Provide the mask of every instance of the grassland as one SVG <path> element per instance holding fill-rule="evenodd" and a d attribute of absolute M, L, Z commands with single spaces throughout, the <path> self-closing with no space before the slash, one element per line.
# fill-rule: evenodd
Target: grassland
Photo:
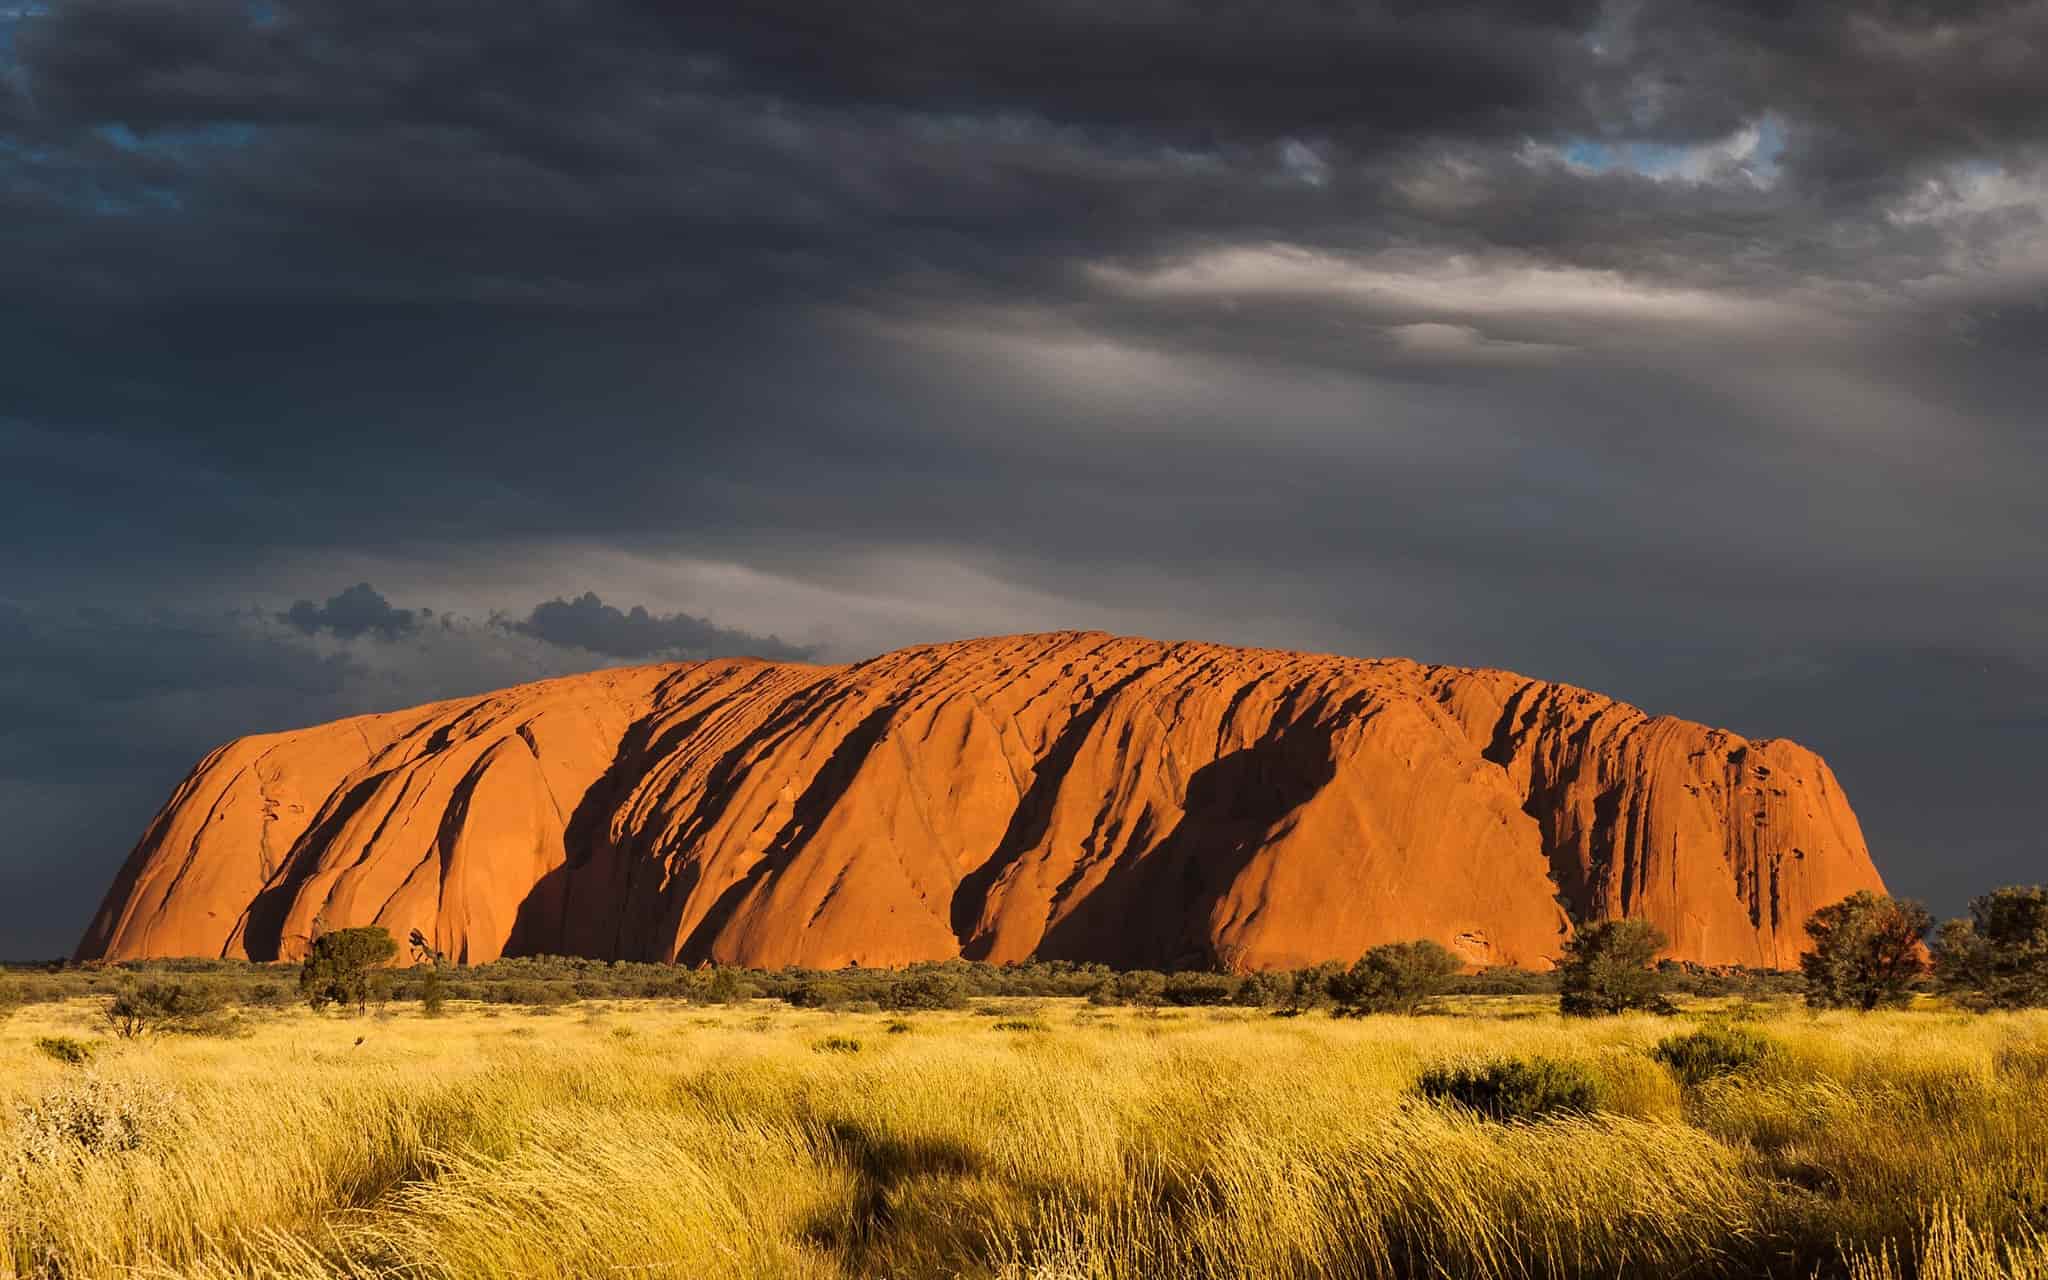
<path fill-rule="evenodd" d="M 1648 1052 L 1663 1038 L 1730 1011 L 1697 1001 L 1680 1017 L 1564 1022 L 1540 1000 L 1461 998 L 1440 1015 L 1346 1021 L 1235 1009 L 1101 1010 L 1077 1000 L 985 1001 L 974 1011 L 905 1015 L 615 1000 L 544 1011 L 461 1006 L 435 1021 L 404 1005 L 381 1017 L 260 1013 L 242 1037 L 103 1042 L 90 1065 L 64 1064 L 35 1047 L 39 1037 L 102 1037 L 96 1000 L 31 1005 L 0 1027 L 0 1271 L 36 1276 L 403 1277 L 1420 1277 L 1671 1276 L 2048 1277 L 2048 1014 L 1973 1016 L 1939 1010 L 1816 1016 L 1788 1004 L 1746 1009 L 1777 1048 L 1755 1069 L 1684 1086 Z M 1414 1082 L 1433 1063 L 1504 1055 L 1545 1055 L 1586 1065 L 1600 1087 L 1594 1114 L 1504 1125 L 1417 1098 Z M 84 1112 L 98 1149 L 51 1136 L 53 1118 Z"/>

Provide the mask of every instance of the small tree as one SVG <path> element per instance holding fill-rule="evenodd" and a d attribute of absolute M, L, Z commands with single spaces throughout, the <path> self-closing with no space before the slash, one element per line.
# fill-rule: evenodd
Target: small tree
<path fill-rule="evenodd" d="M 1863 890 L 1812 914 L 1804 925 L 1813 947 L 1801 960 L 1808 1004 L 1817 1008 L 1853 1008 L 1869 1011 L 1881 1006 L 1902 1005 L 1910 998 L 1909 985 L 1926 970 L 1923 939 L 1933 923 L 1931 915 L 1917 903 Z"/>
<path fill-rule="evenodd" d="M 433 948 L 430 941 L 421 929 L 413 927 L 408 936 L 408 950 L 415 971 L 424 969 L 418 993 L 422 1015 L 427 1018 L 440 1018 L 444 1013 L 447 996 L 442 954 Z"/>
<path fill-rule="evenodd" d="M 2007 886 L 1971 901 L 1970 918 L 1952 920 L 1943 925 L 1937 942 L 1935 972 L 1941 987 L 1969 1007 L 2010 1009 L 2048 1005 L 2048 886 Z"/>
<path fill-rule="evenodd" d="M 1306 1013 L 1330 1002 L 1332 986 L 1347 972 L 1340 961 L 1331 960 L 1293 972 L 1286 997 L 1279 1011 L 1290 1016 Z"/>
<path fill-rule="evenodd" d="M 1408 942 L 1388 943 L 1373 947 L 1347 971 L 1331 979 L 1329 988 L 1337 1016 L 1359 1016 L 1371 1013 L 1412 1013 L 1443 988 L 1450 978 L 1462 971 L 1463 963 L 1453 952 L 1432 940 L 1420 939 Z"/>
<path fill-rule="evenodd" d="M 170 980 L 146 982 L 119 990 L 103 1012 L 110 1029 L 121 1039 L 132 1039 L 153 1033 L 208 1034 L 233 1029 L 222 1013 L 225 1001 L 221 992 L 210 984 Z"/>
<path fill-rule="evenodd" d="M 740 971 L 732 968 L 720 966 L 713 970 L 704 997 L 708 1003 L 727 1004 L 744 1003 L 751 995 L 751 984 L 742 983 Z"/>
<path fill-rule="evenodd" d="M 1676 1010 L 1664 994 L 1666 977 L 1651 966 L 1658 951 L 1668 944 L 1667 936 L 1652 923 L 1640 919 L 1602 921 L 1579 931 L 1567 944 L 1562 966 L 1560 1010 L 1566 1016 L 1601 1016 L 1636 1010 L 1667 1014 Z"/>
<path fill-rule="evenodd" d="M 316 938 L 300 972 L 299 986 L 301 994 L 316 1012 L 328 1004 L 355 1005 L 359 1012 L 365 1009 L 376 990 L 377 970 L 397 956 L 397 943 L 383 926 L 366 926 L 332 930 Z"/>
<path fill-rule="evenodd" d="M 436 963 L 428 967 L 422 978 L 419 996 L 422 1015 L 429 1018 L 440 1018 L 445 1011 L 446 995 L 446 982 L 440 964 Z"/>

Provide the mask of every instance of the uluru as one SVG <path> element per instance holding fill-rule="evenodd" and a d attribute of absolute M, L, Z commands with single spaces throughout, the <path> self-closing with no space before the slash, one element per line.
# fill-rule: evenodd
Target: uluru
<path fill-rule="evenodd" d="M 1792 966 L 1810 912 L 1859 889 L 1883 890 L 1844 792 L 1821 757 L 1785 739 L 1759 740 L 1640 710 L 1593 692 L 1498 671 L 1068 632 L 983 639 L 906 649 L 847 666 L 729 659 L 611 669 L 228 743 L 201 760 L 149 825 L 78 946 L 81 959 L 200 956 L 295 959 L 319 930 L 374 922 L 469 963 L 532 953 L 765 967 L 1060 958 L 1135 967 L 1288 967 L 1352 957 L 1383 941 L 1432 937 L 1473 964 L 1547 968 L 1577 925 L 1617 916 L 1649 919 L 1668 934 L 1670 957 L 1712 965 Z"/>

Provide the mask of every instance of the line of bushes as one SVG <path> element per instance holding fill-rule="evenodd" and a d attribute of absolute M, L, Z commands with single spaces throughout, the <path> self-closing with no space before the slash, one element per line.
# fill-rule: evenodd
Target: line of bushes
<path fill-rule="evenodd" d="M 1817 912 L 1805 923 L 1811 946 L 1799 972 L 1707 968 L 1652 959 L 1667 943 L 1655 926 L 1635 919 L 1586 925 L 1567 944 L 1558 969 L 1543 973 L 1497 967 L 1464 974 L 1456 956 L 1428 940 L 1381 945 L 1354 962 L 1239 975 L 1208 970 L 1117 970 L 1102 964 L 1050 961 L 997 965 L 950 960 L 895 969 L 759 970 L 541 956 L 505 959 L 472 966 L 428 962 L 416 937 L 412 969 L 384 969 L 397 946 L 381 928 L 342 929 L 320 937 L 306 965 L 207 960 L 17 966 L 0 973 L 0 1017 L 13 1004 L 81 996 L 201 1001 L 205 1009 L 150 1013 L 142 1020 L 164 1025 L 204 1020 L 228 1005 L 260 1010 L 299 1002 L 363 1006 L 389 999 L 420 1001 L 432 1014 L 448 999 L 543 1007 L 588 999 L 641 998 L 724 1004 L 764 996 L 804 1007 L 959 1008 L 976 999 L 1005 996 L 1085 998 L 1102 1005 L 1258 1007 L 1285 1014 L 1327 1008 L 1341 1015 L 1418 1012 L 1439 995 L 1557 995 L 1564 1013 L 1593 1016 L 1634 1011 L 1669 1012 L 1673 994 L 1761 999 L 1802 993 L 1815 1006 L 1870 1009 L 1905 1003 L 1916 991 L 1939 990 L 1970 1009 L 2048 1005 L 2048 888 L 2008 887 L 1975 900 L 1970 918 L 1949 922 L 1929 947 L 1932 918 L 1916 904 L 1862 891 Z"/>

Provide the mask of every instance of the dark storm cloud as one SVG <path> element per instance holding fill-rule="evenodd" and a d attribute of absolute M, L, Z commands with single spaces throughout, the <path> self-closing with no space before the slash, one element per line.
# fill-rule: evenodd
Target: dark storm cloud
<path fill-rule="evenodd" d="M 278 618 L 301 632 L 312 634 L 324 631 L 343 638 L 352 638 L 369 635 L 388 640 L 395 640 L 416 630 L 422 624 L 423 611 L 396 608 L 367 583 L 358 583 L 330 597 L 320 606 L 309 600 L 298 600 Z"/>
<path fill-rule="evenodd" d="M 554 644 L 584 649 L 609 657 L 636 658 L 740 653 L 770 659 L 803 659 L 811 654 L 808 648 L 789 645 L 772 635 L 763 637 L 718 626 L 706 619 L 679 612 L 666 615 L 653 614 L 638 604 L 624 611 L 604 603 L 596 593 L 588 592 L 571 600 L 558 599 L 537 605 L 525 619 L 502 622 L 513 631 Z"/>
<path fill-rule="evenodd" d="M 44 845 L 71 815 L 145 812 L 219 738 L 547 675 L 604 658 L 811 650 L 776 638 L 832 623 L 831 658 L 970 632 L 1085 624 L 1519 667 L 1745 730 L 1807 739 L 1834 757 L 1895 883 L 1960 905 L 1940 858 L 1964 845 L 1979 879 L 2028 875 L 2048 813 L 2005 778 L 2039 747 L 1994 710 L 2048 655 L 2040 411 L 2048 286 L 2048 3 L 1548 3 L 855 5 L 415 4 L 0 0 L 0 544 L 5 544 L 0 801 Z M 78 819 L 79 884 L 108 873 L 111 826 Z M 125 761 L 102 806 L 80 799 L 99 758 Z M 567 581 L 590 591 L 489 621 Z"/>
<path fill-rule="evenodd" d="M 970 15 L 932 6 L 550 6 L 490 17 L 459 6 L 286 5 L 257 22 L 241 4 L 74 4 L 15 15 L 7 198 L 21 232 L 50 251 L 9 266 L 116 296 L 289 292 L 404 302 L 523 301 L 572 306 L 645 305 L 656 299 L 875 298 L 877 289 L 1075 293 L 1077 261 L 1180 253 L 1228 234 L 1359 249 L 1409 243 L 1493 244 L 1617 262 L 1652 275 L 1735 269 L 1782 243 L 1821 263 L 1851 240 L 1859 257 L 1889 251 L 1924 269 L 1927 246 L 1883 223 L 1883 207 L 1952 161 L 2037 157 L 2045 110 L 2030 73 L 2048 23 L 2039 5 L 1742 7 L 1728 4 L 1269 6 L 1024 4 Z M 1627 171 L 1561 183 L 1512 157 L 1521 146 L 1708 147 L 1769 117 L 1780 134 L 1781 195 L 1678 195 Z M 1488 189 L 1484 200 L 1431 199 L 1432 168 L 1447 163 Z"/>

